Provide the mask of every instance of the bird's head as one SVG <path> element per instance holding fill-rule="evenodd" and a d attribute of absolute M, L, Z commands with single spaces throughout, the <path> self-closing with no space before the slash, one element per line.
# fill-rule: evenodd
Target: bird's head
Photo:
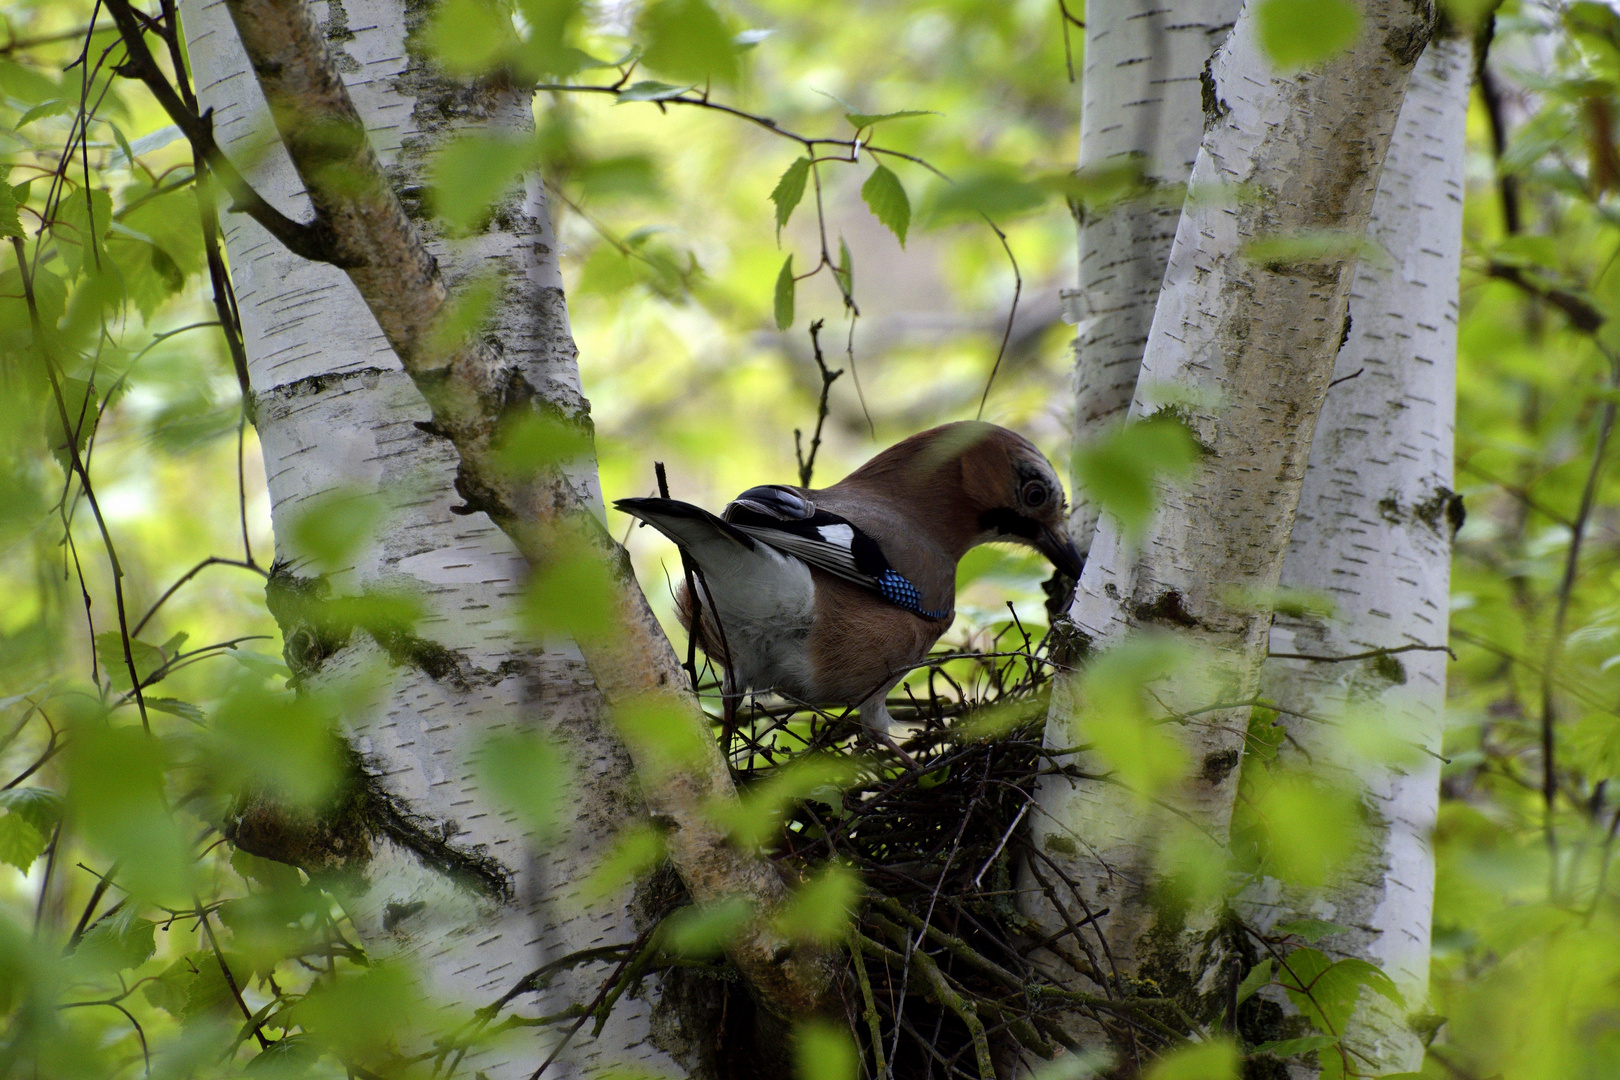
<path fill-rule="evenodd" d="M 1023 436 L 997 425 L 975 421 L 949 424 L 921 432 L 877 456 L 850 479 L 866 474 L 912 496 L 921 516 L 939 522 L 939 528 L 954 535 L 958 551 L 987 542 L 1016 542 L 1035 548 L 1065 575 L 1078 578 L 1084 562 L 1068 531 L 1065 492 L 1053 466 L 1039 450 Z"/>
<path fill-rule="evenodd" d="M 1078 578 L 1083 566 L 1082 558 L 1068 531 L 1066 502 L 1063 486 L 1047 457 L 1021 435 L 994 425 L 981 425 L 986 429 L 961 457 L 963 489 L 977 514 L 978 542 L 1014 542 L 1031 546 L 1048 558 L 1057 569 L 1069 577 Z"/>

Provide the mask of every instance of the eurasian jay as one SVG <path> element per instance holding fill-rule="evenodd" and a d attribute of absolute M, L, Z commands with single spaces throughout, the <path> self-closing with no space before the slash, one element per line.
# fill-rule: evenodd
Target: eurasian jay
<path fill-rule="evenodd" d="M 1009 430 L 983 422 L 960 422 L 929 429 L 888 448 L 834 486 L 822 489 L 767 484 L 744 491 L 718 517 L 692 504 L 664 498 L 620 498 L 614 506 L 665 533 L 696 563 L 702 602 L 698 644 L 727 669 L 727 694 L 772 690 L 806 703 L 858 706 L 862 723 L 874 737 L 892 747 L 885 696 L 925 655 L 954 619 L 956 567 L 965 552 L 982 543 L 1004 541 L 1033 546 L 1065 574 L 1078 578 L 1083 561 L 1067 532 L 1064 491 L 1050 463 L 1028 440 Z M 683 585 L 677 598 L 678 614 L 690 633 L 692 605 Z"/>

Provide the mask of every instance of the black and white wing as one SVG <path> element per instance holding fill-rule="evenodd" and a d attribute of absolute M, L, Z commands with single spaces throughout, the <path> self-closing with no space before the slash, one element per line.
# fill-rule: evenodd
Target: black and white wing
<path fill-rule="evenodd" d="M 925 610 L 916 587 L 890 565 L 878 542 L 845 518 L 819 508 L 799 490 L 778 485 L 766 485 L 747 490 L 727 507 L 723 519 L 741 533 L 830 573 L 875 592 L 904 609 L 931 618 L 944 618 L 950 613 Z"/>

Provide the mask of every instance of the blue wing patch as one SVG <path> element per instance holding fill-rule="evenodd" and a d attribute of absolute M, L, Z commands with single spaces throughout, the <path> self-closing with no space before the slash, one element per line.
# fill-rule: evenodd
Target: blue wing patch
<path fill-rule="evenodd" d="M 919 591 L 908 579 L 892 568 L 886 568 L 877 581 L 877 591 L 888 601 L 915 614 L 932 619 L 943 619 L 951 615 L 949 611 L 934 612 L 923 608 Z"/>

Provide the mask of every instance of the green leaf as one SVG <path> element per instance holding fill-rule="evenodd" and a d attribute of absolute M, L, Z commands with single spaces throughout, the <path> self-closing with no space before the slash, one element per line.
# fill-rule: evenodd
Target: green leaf
<path fill-rule="evenodd" d="M 517 414 L 501 424 L 492 448 L 492 456 L 499 466 L 516 477 L 532 477 L 545 470 L 588 458 L 593 450 L 589 430 L 558 417 L 539 412 Z"/>
<path fill-rule="evenodd" d="M 429 348 L 442 355 L 447 355 L 459 348 L 466 339 L 484 328 L 492 309 L 501 297 L 503 283 L 498 275 L 491 274 L 473 277 L 459 284 L 450 297 L 449 302 L 434 322 L 429 339 Z"/>
<path fill-rule="evenodd" d="M 1362 826 L 1360 801 L 1351 789 L 1330 786 L 1301 772 L 1284 771 L 1257 782 L 1244 816 L 1251 813 L 1260 826 L 1263 871 L 1285 882 L 1307 888 L 1318 888 L 1341 874 L 1354 853 Z"/>
<path fill-rule="evenodd" d="M 1279 1058 L 1286 1058 L 1327 1048 L 1336 1045 L 1339 1041 L 1339 1037 L 1330 1035 L 1315 1035 L 1291 1039 L 1264 1042 L 1254 1047 L 1252 1053 L 1256 1054 L 1267 1053 Z"/>
<path fill-rule="evenodd" d="M 1304 267 L 1334 267 L 1353 259 L 1360 259 L 1376 265 L 1385 265 L 1389 262 L 1386 250 L 1363 234 L 1334 230 L 1306 230 L 1290 234 L 1262 237 L 1244 245 L 1243 258 L 1274 271 L 1287 272 Z"/>
<path fill-rule="evenodd" d="M 666 848 L 662 831 L 649 824 L 635 824 L 625 828 L 616 839 L 612 851 L 600 861 L 582 886 L 581 893 L 587 901 L 602 899 L 615 893 L 652 870 L 664 860 Z"/>
<path fill-rule="evenodd" d="M 1076 450 L 1074 468 L 1086 496 L 1116 518 L 1127 537 L 1137 537 L 1147 528 L 1157 503 L 1159 482 L 1187 477 L 1200 455 L 1199 446 L 1190 428 L 1177 414 L 1162 411 L 1154 416 L 1122 426 L 1110 434 Z"/>
<path fill-rule="evenodd" d="M 39 104 L 27 110 L 15 123 L 14 129 L 18 130 L 40 119 L 54 116 L 67 115 L 76 112 L 78 108 L 78 102 L 70 99 L 57 99 Z"/>
<path fill-rule="evenodd" d="M 265 791 L 299 808 L 321 805 L 339 784 L 342 765 L 331 729 L 332 718 L 341 708 L 328 694 L 300 693 L 265 688 L 253 680 L 241 679 L 214 709 L 210 744 L 215 775 L 226 792 Z"/>
<path fill-rule="evenodd" d="M 531 576 L 522 609 L 530 628 L 539 634 L 568 636 L 577 640 L 599 638 L 612 630 L 620 590 L 602 556 L 583 541 L 559 551 L 547 564 Z"/>
<path fill-rule="evenodd" d="M 1255 965 L 1245 976 L 1237 989 L 1236 1003 L 1240 1005 L 1272 981 L 1273 960 L 1268 956 Z"/>
<path fill-rule="evenodd" d="M 190 838 L 171 810 L 164 783 L 167 761 L 160 743 L 137 727 L 110 727 L 102 716 L 91 714 L 78 719 L 62 755 L 71 816 L 77 830 L 94 850 L 124 863 L 118 884 L 139 898 L 181 907 L 192 902 L 193 853 Z"/>
<path fill-rule="evenodd" d="M 853 911 L 862 893 L 861 879 L 854 870 L 832 862 L 799 887 L 791 898 L 776 915 L 775 924 L 782 933 L 798 941 L 828 945 L 848 938 Z"/>
<path fill-rule="evenodd" d="M 734 897 L 711 904 L 693 905 L 679 909 L 666 919 L 662 927 L 664 949 L 674 955 L 698 958 L 718 955 L 724 947 L 753 915 L 755 906 L 746 899 Z"/>
<path fill-rule="evenodd" d="M 845 118 L 858 130 L 870 127 L 876 124 L 892 120 L 942 114 L 932 110 L 905 110 L 880 114 L 847 113 Z"/>
<path fill-rule="evenodd" d="M 641 62 L 651 70 L 697 83 L 713 81 L 731 84 L 737 81 L 740 72 L 737 44 L 721 18 L 705 0 L 658 0 L 646 8 L 637 22 L 637 30 L 645 43 Z"/>
<path fill-rule="evenodd" d="M 839 239 L 840 253 L 838 265 L 834 268 L 834 272 L 844 293 L 848 295 L 853 295 L 853 272 L 852 257 L 846 241 L 841 234 Z"/>
<path fill-rule="evenodd" d="M 19 814 L 9 813 L 0 817 L 0 863 L 9 864 L 26 873 L 34 861 L 43 851 L 48 841 L 47 836 Z"/>
<path fill-rule="evenodd" d="M 678 96 L 693 88 L 692 84 L 678 85 L 643 79 L 618 92 L 615 102 L 648 102 L 664 100 Z"/>
<path fill-rule="evenodd" d="M 1361 30 L 1361 16 L 1356 7 L 1347 0 L 1262 0 L 1256 11 L 1258 35 L 1262 48 L 1280 70 L 1291 71 L 1314 66 L 1327 60 L 1354 43 Z"/>
<path fill-rule="evenodd" d="M 527 39 L 519 52 L 519 66 L 530 76 L 569 76 L 591 67 L 608 66 L 567 43 L 580 20 L 582 0 L 518 0 L 518 9 L 527 32 Z"/>
<path fill-rule="evenodd" d="M 836 798 L 856 777 L 856 765 L 846 757 L 820 754 L 804 754 L 748 787 L 735 802 L 722 802 L 711 808 L 710 815 L 731 833 L 732 841 L 742 847 L 763 847 L 775 835 L 788 808 L 812 796 L 824 800 Z"/>
<path fill-rule="evenodd" d="M 1145 1080 L 1236 1080 L 1239 1074 L 1240 1056 L 1236 1046 L 1227 1040 L 1221 1039 L 1194 1043 L 1178 1047 L 1159 1058 L 1144 1073 Z"/>
<path fill-rule="evenodd" d="M 374 963 L 366 968 L 341 972 L 338 978 L 320 980 L 290 1012 L 289 1019 L 299 1024 L 342 1060 L 371 1060 L 384 1055 L 397 1054 L 397 1047 L 405 1044 L 410 1034 L 425 1028 L 428 1020 L 423 1014 L 428 998 L 404 963 Z"/>
<path fill-rule="evenodd" d="M 496 736 L 485 741 L 476 755 L 475 765 L 486 791 L 504 809 L 515 814 L 533 837 L 542 838 L 551 834 L 560 819 L 566 803 L 572 800 L 570 771 L 564 757 L 552 743 L 534 734 Z"/>
<path fill-rule="evenodd" d="M 487 0 L 445 0 L 436 7 L 426 35 L 427 43 L 443 68 L 453 74 L 480 75 L 500 65 L 518 44 L 509 6 Z"/>
<path fill-rule="evenodd" d="M 776 224 L 778 239 L 782 228 L 788 221 L 792 213 L 803 197 L 811 165 L 810 158 L 802 157 L 792 162 L 780 178 L 769 196 L 776 208 Z"/>
<path fill-rule="evenodd" d="M 885 166 L 879 164 L 861 187 L 861 195 L 873 214 L 895 234 L 903 248 L 910 221 L 911 212 L 909 199 L 897 176 Z"/>
<path fill-rule="evenodd" d="M 533 166 L 539 155 L 533 140 L 475 133 L 454 137 L 435 157 L 430 173 L 433 186 L 434 208 L 439 217 L 457 231 L 471 230 L 486 218 L 491 205 L 519 186 L 524 172 Z"/>
<path fill-rule="evenodd" d="M 792 325 L 794 318 L 795 283 L 792 267 L 793 257 L 790 253 L 783 265 L 776 282 L 774 292 L 774 316 L 777 329 L 785 331 Z"/>
<path fill-rule="evenodd" d="M 62 819 L 65 809 L 65 800 L 61 794 L 52 789 L 40 787 L 18 787 L 0 791 L 0 807 L 30 823 L 40 832 L 48 835 Z"/>
<path fill-rule="evenodd" d="M 19 201 L 11 185 L 0 178 L 0 237 L 13 238 L 26 238 L 19 214 Z"/>
<path fill-rule="evenodd" d="M 647 762 L 646 771 L 652 781 L 684 769 L 701 768 L 714 751 L 712 739 L 708 728 L 693 721 L 689 713 L 658 697 L 648 697 L 626 703 L 614 710 L 614 720 L 621 737 L 640 752 L 639 760 Z"/>
<path fill-rule="evenodd" d="M 1364 960 L 1349 958 L 1334 962 L 1314 948 L 1301 948 L 1290 953 L 1276 976 L 1290 999 L 1318 1030 L 1327 1033 L 1342 1033 L 1355 1010 L 1362 986 L 1379 994 L 1398 1006 L 1404 1007 L 1404 1000 L 1391 979 L 1378 968 Z"/>
<path fill-rule="evenodd" d="M 795 1033 L 794 1043 L 797 1080 L 856 1080 L 860 1075 L 859 1052 L 847 1027 L 827 1021 L 815 1020 L 802 1024 Z"/>
<path fill-rule="evenodd" d="M 135 154 L 122 130 L 116 124 L 108 123 L 119 147 L 126 167 L 130 166 L 135 160 Z"/>
<path fill-rule="evenodd" d="M 1149 708 L 1151 686 L 1187 663 L 1186 653 L 1167 639 L 1146 636 L 1126 641 L 1089 662 L 1081 675 L 1078 710 L 1067 719 L 1066 746 L 1091 745 L 1097 755 L 1112 771 L 1115 779 L 1145 803 L 1183 778 L 1191 765 L 1185 747 L 1160 721 L 1162 710 Z"/>
<path fill-rule="evenodd" d="M 204 715 L 200 707 L 188 702 L 172 698 L 148 696 L 144 698 L 147 708 L 185 719 L 196 724 L 203 724 Z"/>
<path fill-rule="evenodd" d="M 294 867 L 255 855 L 238 848 L 232 852 L 230 861 L 232 866 L 243 878 L 267 889 L 285 891 L 299 888 L 302 881 L 299 871 Z"/>
<path fill-rule="evenodd" d="M 114 130 L 120 140 L 121 151 L 126 156 L 125 160 L 113 159 L 113 167 L 128 167 L 142 155 L 160 149 L 184 138 L 184 134 L 179 127 L 171 124 L 160 128 L 127 144 L 122 141 L 122 135 L 115 126 Z"/>
<path fill-rule="evenodd" d="M 313 561 L 320 572 L 327 573 L 344 569 L 370 539 L 382 518 L 384 509 L 381 499 L 373 493 L 350 489 L 340 488 L 325 492 L 306 501 L 298 510 L 288 530 L 288 536 L 297 552 Z"/>
<path fill-rule="evenodd" d="M 197 950 L 182 956 L 142 986 L 143 993 L 151 1004 L 182 1020 L 188 1020 L 211 1014 L 221 1016 L 234 1007 L 234 996 L 222 972 L 218 961 L 211 950 Z M 239 959 L 232 972 L 246 971 Z M 230 954 L 226 954 L 226 962 L 231 963 Z"/>
<path fill-rule="evenodd" d="M 663 193 L 657 165 L 653 159 L 644 154 L 624 154 L 591 159 L 579 164 L 574 173 L 573 179 L 580 192 L 594 200 L 631 196 L 645 198 L 657 197 Z"/>
<path fill-rule="evenodd" d="M 110 677 L 114 687 L 128 692 L 132 685 L 129 674 L 129 664 L 125 656 L 123 636 L 115 630 L 96 635 L 95 646 L 97 655 L 104 677 Z M 138 639 L 131 639 L 129 643 L 129 653 L 138 676 L 144 685 L 149 676 L 169 660 L 161 649 Z"/>
<path fill-rule="evenodd" d="M 1336 923 L 1317 919 L 1304 919 L 1276 925 L 1272 931 L 1278 934 L 1292 935 L 1313 944 L 1321 938 L 1333 934 L 1348 932 L 1349 928 Z"/>
<path fill-rule="evenodd" d="M 78 274 L 87 264 L 94 266 L 93 245 L 98 245 L 112 221 L 112 202 L 110 193 L 101 189 L 92 189 L 87 199 L 82 190 L 65 192 L 58 205 L 56 219 L 50 233 L 58 242 L 63 261 L 72 275 Z"/>
<path fill-rule="evenodd" d="M 977 169 L 950 182 L 941 182 L 932 191 L 926 201 L 925 214 L 928 219 L 943 221 L 973 219 L 982 214 L 998 219 L 1019 215 L 1040 209 L 1052 196 L 1052 187 L 1027 181 L 1011 166 Z"/>
<path fill-rule="evenodd" d="M 149 920 L 138 917 L 136 907 L 130 904 L 112 918 L 104 919 L 83 936 L 75 952 L 75 960 L 91 968 L 114 972 L 138 967 L 155 954 L 154 924 Z"/>

